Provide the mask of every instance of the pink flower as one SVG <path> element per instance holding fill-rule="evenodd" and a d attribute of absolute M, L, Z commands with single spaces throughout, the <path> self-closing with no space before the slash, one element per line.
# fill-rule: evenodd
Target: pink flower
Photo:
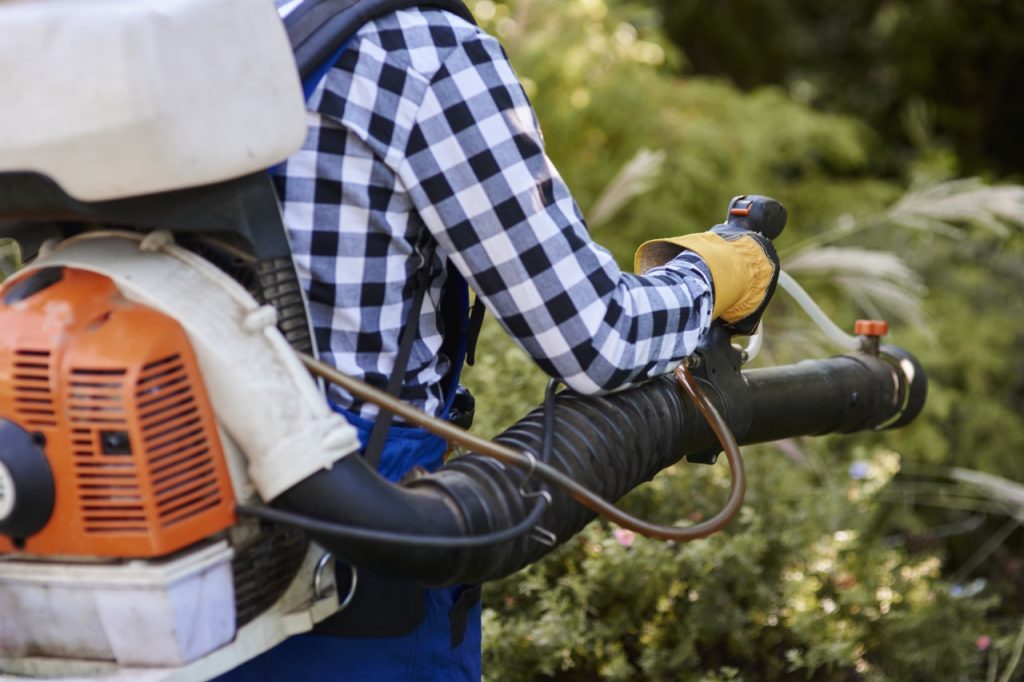
<path fill-rule="evenodd" d="M 617 543 L 622 546 L 628 548 L 632 546 L 636 538 L 636 534 L 632 531 L 627 529 L 616 528 L 613 533 Z"/>
<path fill-rule="evenodd" d="M 988 649 L 992 642 L 991 638 L 987 635 L 982 635 L 977 638 L 976 643 L 977 649 L 981 651 Z"/>

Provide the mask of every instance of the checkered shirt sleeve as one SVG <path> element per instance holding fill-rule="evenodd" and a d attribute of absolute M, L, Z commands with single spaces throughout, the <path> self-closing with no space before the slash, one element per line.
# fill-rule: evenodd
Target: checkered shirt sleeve
<path fill-rule="evenodd" d="M 402 397 L 436 412 L 440 404 L 438 382 L 447 369 L 448 358 L 438 357 L 441 336 L 436 308 L 446 260 L 451 260 L 507 331 L 545 372 L 583 394 L 615 390 L 667 372 L 693 349 L 711 321 L 712 287 L 708 268 L 693 252 L 640 277 L 620 271 L 609 252 L 592 241 L 572 194 L 545 153 L 542 135 L 530 104 L 498 40 L 451 14 L 435 10 L 406 10 L 389 15 L 362 28 L 310 98 L 310 134 L 304 147 L 280 169 L 277 180 L 300 274 L 306 285 L 315 330 L 322 354 L 341 369 L 383 386 L 392 369 L 399 336 L 413 299 L 411 283 L 426 243 L 437 240 L 435 277 L 420 318 L 420 329 Z M 369 417 L 373 409 L 342 395 L 336 397 Z"/>

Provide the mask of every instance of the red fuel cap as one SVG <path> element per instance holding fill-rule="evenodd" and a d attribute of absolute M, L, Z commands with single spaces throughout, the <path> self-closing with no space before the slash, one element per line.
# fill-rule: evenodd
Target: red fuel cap
<path fill-rule="evenodd" d="M 888 334 L 888 323 L 883 320 L 876 320 L 863 319 L 855 321 L 854 332 L 858 336 L 880 337 Z"/>

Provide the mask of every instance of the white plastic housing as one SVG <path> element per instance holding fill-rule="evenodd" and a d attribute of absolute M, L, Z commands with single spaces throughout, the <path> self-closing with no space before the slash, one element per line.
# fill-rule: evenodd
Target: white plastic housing
<path fill-rule="evenodd" d="M 231 641 L 235 634 L 235 608 L 231 567 L 232 549 L 222 541 L 201 549 L 191 550 L 169 560 L 112 564 L 82 564 L 24 561 L 0 561 L 0 660 L 34 656 L 116 661 L 123 666 L 179 666 L 199 658 Z"/>
<path fill-rule="evenodd" d="M 305 109 L 296 67 L 283 25 L 271 0 L 3 0 L 0 9 L 0 171 L 35 171 L 50 177 L 75 198 L 87 201 L 113 199 L 213 183 L 264 169 L 279 163 L 301 145 L 306 133 Z"/>
<path fill-rule="evenodd" d="M 66 598 L 71 587 L 78 597 L 71 606 L 86 605 L 86 611 L 72 611 L 64 603 L 58 624 L 38 620 L 51 614 L 32 614 L 32 621 L 12 619 L 0 619 L 0 639 L 18 637 L 25 641 L 26 621 L 31 631 L 46 630 L 50 639 L 72 645 L 46 656 L 37 645 L 30 654 L 13 656 L 0 650 L 0 679 L 21 679 L 86 682 L 203 682 L 234 668 L 294 635 L 309 631 L 317 623 L 337 612 L 339 605 L 333 560 L 324 561 L 325 551 L 312 542 L 304 562 L 285 594 L 269 609 L 237 631 L 232 640 L 217 649 L 186 664 L 169 666 L 140 663 L 119 663 L 112 658 L 75 658 L 81 639 L 94 640 L 107 634 L 97 629 L 95 614 L 89 611 L 89 584 L 80 571 L 86 568 L 93 576 L 99 567 L 85 567 L 54 562 L 28 564 L 40 573 L 37 579 L 29 580 L 30 590 L 37 596 L 40 585 L 56 582 L 60 590 L 54 599 Z M 152 624 L 144 631 L 132 632 L 131 622 L 123 621 L 113 635 L 124 645 L 138 643 L 141 638 L 153 637 Z M 186 630 L 204 649 L 224 633 L 212 638 L 206 623 L 183 619 Z M 0 596 L 5 593 L 4 585 L 20 578 L 19 586 L 26 583 L 26 571 L 15 569 L 13 577 L 7 564 L 0 562 Z M 211 565 L 218 579 L 230 578 L 230 562 L 217 560 Z M 117 571 L 129 568 L 129 573 L 138 576 L 131 567 L 105 566 L 105 584 L 117 579 Z M 166 652 L 173 642 L 146 639 L 141 648 L 153 647 Z M 198 620 L 212 616 L 210 605 L 200 604 L 192 615 Z M 224 602 L 231 602 L 231 592 L 222 592 L 216 598 L 217 613 L 223 614 Z M 214 548 L 208 548 L 197 555 L 187 554 L 184 560 L 195 566 Z M 159 593 L 138 593 L 121 593 L 151 600 Z M 320 595 L 312 592 L 318 573 L 322 578 Z M 227 551 L 222 543 L 215 546 L 221 557 Z M 93 592 L 98 601 L 106 592 Z M 151 580 L 148 587 L 155 590 L 157 583 Z M 128 657 L 138 661 L 139 655 Z M 144 567 L 148 562 L 136 562 Z"/>

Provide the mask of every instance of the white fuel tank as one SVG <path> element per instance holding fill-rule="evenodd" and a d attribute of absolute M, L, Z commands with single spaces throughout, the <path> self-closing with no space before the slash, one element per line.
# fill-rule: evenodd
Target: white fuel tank
<path fill-rule="evenodd" d="M 85 202 L 113 199 L 213 183 L 274 166 L 300 146 L 306 134 L 305 107 L 292 52 L 273 0 L 5 0 L 0 3 L 0 171 L 36 171 L 53 179 L 70 195 Z"/>

